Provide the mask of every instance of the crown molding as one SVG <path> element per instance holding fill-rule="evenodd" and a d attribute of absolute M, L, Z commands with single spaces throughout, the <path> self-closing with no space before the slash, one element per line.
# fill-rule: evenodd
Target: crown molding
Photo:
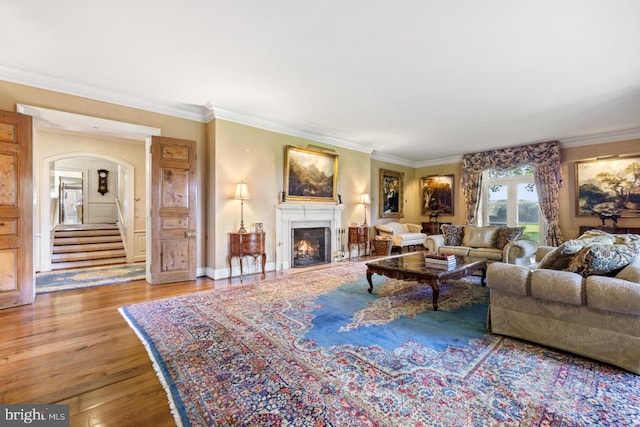
<path fill-rule="evenodd" d="M 379 153 L 374 151 L 370 157 L 374 160 L 382 161 L 412 168 L 416 168 L 417 163 L 410 161 L 406 159 L 393 156 Z"/>
<path fill-rule="evenodd" d="M 604 143 L 637 139 L 640 139 L 640 128 L 630 128 L 626 129 L 599 133 L 574 137 L 562 138 L 558 139 L 562 148 L 570 148 L 588 145 L 592 145 Z"/>
<path fill-rule="evenodd" d="M 216 118 L 254 127 L 274 132 L 327 144 L 369 154 L 373 153 L 373 148 L 358 145 L 345 140 L 328 135 L 312 131 L 304 130 L 285 124 L 241 113 L 236 112 L 223 108 L 214 106 L 209 103 L 206 107 L 213 111 Z"/>
<path fill-rule="evenodd" d="M 74 82 L 44 74 L 31 71 L 17 65 L 0 60 L 0 79 L 16 83 L 90 99 L 172 116 L 200 122 L 205 122 L 201 107 L 184 104 L 171 104 L 132 96 L 96 87 Z"/>

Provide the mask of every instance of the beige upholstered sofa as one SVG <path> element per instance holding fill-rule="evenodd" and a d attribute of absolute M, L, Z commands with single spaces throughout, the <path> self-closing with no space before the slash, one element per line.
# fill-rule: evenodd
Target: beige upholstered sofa
<path fill-rule="evenodd" d="M 408 223 L 391 222 L 384 224 L 379 224 L 375 226 L 378 233 L 382 238 L 391 238 L 393 247 L 399 247 L 402 252 L 402 248 L 415 249 L 416 245 L 420 249 L 424 249 L 426 234 L 422 233 L 420 225 Z"/>
<path fill-rule="evenodd" d="M 485 258 L 490 261 L 499 261 L 514 264 L 530 264 L 533 256 L 538 246 L 536 242 L 521 238 L 524 227 L 510 227 L 490 226 L 480 227 L 461 225 L 444 225 L 440 226 L 444 234 L 427 236 L 425 243 L 427 250 L 432 253 L 449 254 Z"/>
<path fill-rule="evenodd" d="M 640 375 L 640 255 L 632 262 L 612 276 L 598 275 L 588 275 L 564 270 L 530 267 L 500 263 L 493 263 L 488 266 L 486 279 L 490 292 L 489 325 L 493 333 L 515 337 L 549 346 L 612 364 Z M 536 254 L 536 262 L 545 261 L 544 256 L 558 248 L 539 247 Z"/>

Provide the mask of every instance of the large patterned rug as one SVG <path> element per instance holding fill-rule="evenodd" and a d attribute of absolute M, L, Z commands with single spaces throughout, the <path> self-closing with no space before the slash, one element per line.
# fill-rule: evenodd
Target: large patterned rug
<path fill-rule="evenodd" d="M 493 335 L 486 330 L 488 292 L 475 277 L 451 283 L 441 289 L 438 312 L 431 309 L 431 288 L 374 275 L 374 294 L 368 294 L 363 262 L 317 271 L 292 274 L 280 279 L 137 304 L 119 309 L 147 348 L 160 379 L 165 386 L 178 425 L 257 426 L 449 426 L 530 425 L 569 426 L 592 425 L 640 425 L 640 376 L 603 364 L 525 342 Z"/>
<path fill-rule="evenodd" d="M 113 284 L 123 283 L 136 280 L 141 280 L 145 278 L 145 263 L 136 263 L 111 266 L 106 266 L 86 268 L 71 270 L 45 272 L 36 274 L 36 293 L 39 294 L 67 290 L 85 288 Z"/>

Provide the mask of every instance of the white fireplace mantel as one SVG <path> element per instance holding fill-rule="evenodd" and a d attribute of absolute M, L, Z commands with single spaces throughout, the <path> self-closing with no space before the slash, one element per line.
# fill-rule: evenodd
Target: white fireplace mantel
<path fill-rule="evenodd" d="M 336 258 L 340 243 L 338 240 L 337 229 L 341 228 L 342 211 L 345 207 L 341 204 L 316 202 L 312 203 L 301 203 L 287 202 L 276 205 L 276 269 L 287 270 L 291 268 L 292 248 L 292 228 L 313 227 L 317 226 L 330 228 L 331 236 L 331 250 L 332 260 Z"/>

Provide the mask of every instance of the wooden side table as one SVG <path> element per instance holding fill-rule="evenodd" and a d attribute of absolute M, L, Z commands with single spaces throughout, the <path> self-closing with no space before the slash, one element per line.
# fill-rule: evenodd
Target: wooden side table
<path fill-rule="evenodd" d="M 260 257 L 262 258 L 262 276 L 265 276 L 266 255 L 265 248 L 265 232 L 253 232 L 241 233 L 234 232 L 229 233 L 230 243 L 230 249 L 228 258 L 229 270 L 229 278 L 231 278 L 232 272 L 232 260 L 235 256 L 239 258 L 240 272 L 240 278 L 243 279 L 243 258 L 246 256 L 251 256 L 255 258 Z"/>
<path fill-rule="evenodd" d="M 365 247 L 365 254 L 366 256 L 370 246 L 369 237 L 369 226 L 357 226 L 355 227 L 349 227 L 348 238 L 348 246 L 349 258 L 351 258 L 351 248 L 353 244 L 356 244 L 358 249 L 358 259 L 360 256 L 360 247 L 363 243 Z"/>
<path fill-rule="evenodd" d="M 422 222 L 422 232 L 428 235 L 441 234 L 440 226 L 444 224 L 450 225 L 452 223 L 448 222 L 442 222 L 430 221 L 428 222 Z"/>

